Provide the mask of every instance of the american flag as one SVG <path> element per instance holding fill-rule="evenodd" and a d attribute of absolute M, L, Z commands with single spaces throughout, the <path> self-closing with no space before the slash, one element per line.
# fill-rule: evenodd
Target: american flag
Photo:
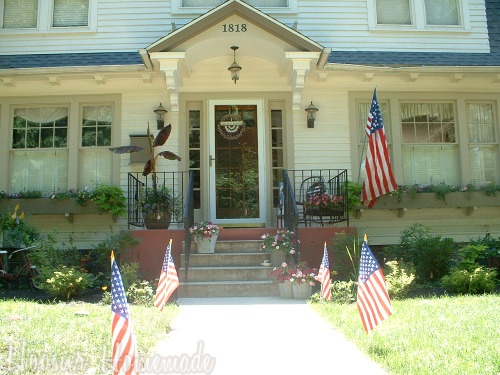
<path fill-rule="evenodd" d="M 321 296 L 327 300 L 331 300 L 331 282 L 330 284 L 331 279 L 329 266 L 328 251 L 327 253 L 326 241 L 324 247 L 324 253 L 321 265 L 320 266 L 317 280 L 321 282 Z"/>
<path fill-rule="evenodd" d="M 390 162 L 385 133 L 380 107 L 376 95 L 376 88 L 375 88 L 372 102 L 365 130 L 369 138 L 369 146 L 365 162 L 366 177 L 363 183 L 361 202 L 370 208 L 373 207 L 377 197 L 398 189 L 394 178 Z"/>
<path fill-rule="evenodd" d="M 156 293 L 154 305 L 162 311 L 166 303 L 171 295 L 180 284 L 174 263 L 171 253 L 171 247 L 172 241 L 171 239 L 167 248 L 162 268 Z"/>
<path fill-rule="evenodd" d="M 137 350 L 136 342 L 130 317 L 127 300 L 120 272 L 112 251 L 111 256 L 111 280 L 112 308 L 112 363 L 114 375 L 121 375 L 138 374 L 137 367 L 138 367 Z"/>
<path fill-rule="evenodd" d="M 357 307 L 366 332 L 368 333 L 384 320 L 394 313 L 390 301 L 383 273 L 377 261 L 373 255 L 367 244 L 367 240 L 366 235 L 362 246 L 358 284 L 357 303 Z"/>

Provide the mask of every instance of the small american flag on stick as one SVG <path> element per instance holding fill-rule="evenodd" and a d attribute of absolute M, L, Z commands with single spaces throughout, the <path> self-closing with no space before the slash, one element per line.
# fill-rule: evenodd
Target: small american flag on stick
<path fill-rule="evenodd" d="M 156 293 L 154 304 L 161 312 L 171 295 L 180 284 L 174 263 L 173 258 L 171 254 L 171 250 L 172 240 L 169 241 L 166 252 L 162 268 Z"/>
<path fill-rule="evenodd" d="M 327 300 L 331 300 L 331 278 L 330 274 L 328 254 L 327 250 L 326 241 L 324 247 L 324 253 L 323 257 L 322 262 L 319 269 L 317 280 L 321 282 L 321 296 Z"/>
<path fill-rule="evenodd" d="M 361 202 L 370 208 L 373 207 L 377 197 L 381 196 L 397 189 L 397 185 L 394 178 L 390 162 L 385 133 L 380 107 L 376 95 L 376 89 L 375 87 L 369 115 L 367 121 L 366 130 L 369 140 L 369 145 L 365 162 L 366 177 L 363 183 Z"/>
<path fill-rule="evenodd" d="M 364 242 L 362 246 L 360 262 L 360 267 L 358 283 L 357 306 L 359 312 L 365 329 L 367 333 L 374 329 L 377 325 L 393 314 L 393 310 L 390 301 L 383 273 L 377 261 L 373 255 L 367 244 L 367 238 L 365 234 Z"/>
<path fill-rule="evenodd" d="M 113 251 L 111 254 L 111 272 L 112 316 L 112 363 L 114 375 L 125 375 L 138 374 L 137 368 L 138 366 L 137 351 L 137 347 L 129 312 L 128 304 L 120 272 L 114 257 Z"/>

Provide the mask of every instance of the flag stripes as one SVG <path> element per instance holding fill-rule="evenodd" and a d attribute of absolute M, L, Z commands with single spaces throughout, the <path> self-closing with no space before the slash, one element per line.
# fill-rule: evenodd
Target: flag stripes
<path fill-rule="evenodd" d="M 321 282 L 321 296 L 327 300 L 331 300 L 331 279 L 329 265 L 328 254 L 327 252 L 326 241 L 324 247 L 324 252 L 322 262 L 319 269 L 317 280 Z"/>
<path fill-rule="evenodd" d="M 180 284 L 174 263 L 173 258 L 171 254 L 171 249 L 172 241 L 171 239 L 167 248 L 163 264 L 155 297 L 154 306 L 162 311 L 166 303 L 172 294 L 175 290 Z"/>
<path fill-rule="evenodd" d="M 397 189 L 397 185 L 393 176 L 382 117 L 375 89 L 369 115 L 367 120 L 367 124 L 365 129 L 369 139 L 367 154 L 365 164 L 366 176 L 363 185 L 361 200 L 363 204 L 367 204 L 369 208 L 373 207 L 377 197 L 388 193 Z"/>
<path fill-rule="evenodd" d="M 379 265 L 368 246 L 365 238 L 362 248 L 361 255 L 357 297 L 357 307 L 361 317 L 362 322 L 366 332 L 368 333 L 372 330 L 379 324 L 393 314 L 393 310 L 390 301 L 383 273 Z"/>
<path fill-rule="evenodd" d="M 112 363 L 114 375 L 128 375 L 137 374 L 137 347 L 129 312 L 127 300 L 120 272 L 112 251 L 111 258 L 111 292 L 112 302 L 111 306 L 112 312 Z"/>

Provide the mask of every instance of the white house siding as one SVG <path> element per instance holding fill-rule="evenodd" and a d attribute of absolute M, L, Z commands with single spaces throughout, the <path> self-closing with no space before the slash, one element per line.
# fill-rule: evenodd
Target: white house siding
<path fill-rule="evenodd" d="M 476 52 L 489 52 L 484 1 L 469 0 L 470 20 L 470 30 L 446 31 L 422 31 L 401 29 L 383 30 L 369 30 L 368 24 L 369 10 L 366 1 L 315 1 L 297 0 L 297 14 L 269 14 L 290 27 L 297 20 L 297 31 L 326 47 L 336 50 L 385 50 L 389 51 Z M 171 32 L 173 21 L 177 28 L 193 20 L 199 15 L 172 15 L 170 1 L 147 1 L 125 0 L 120 1 L 98 0 L 97 19 L 97 31 L 52 30 L 42 33 L 26 30 L 18 31 L 0 30 L 0 54 L 49 53 L 118 51 L 134 51 L 145 47 Z"/>

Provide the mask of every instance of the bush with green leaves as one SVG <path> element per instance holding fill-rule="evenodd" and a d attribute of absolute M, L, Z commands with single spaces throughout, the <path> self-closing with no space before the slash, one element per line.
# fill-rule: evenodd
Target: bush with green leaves
<path fill-rule="evenodd" d="M 92 199 L 100 209 L 104 210 L 116 216 L 120 216 L 125 214 L 127 209 L 126 200 L 123 190 L 120 187 L 111 185 L 98 185 L 94 191 L 94 196 Z"/>
<path fill-rule="evenodd" d="M 155 292 L 149 281 L 144 280 L 139 283 L 135 283 L 131 285 L 128 289 L 126 293 L 128 302 L 140 305 L 147 306 L 154 304 Z"/>
<path fill-rule="evenodd" d="M 430 228 L 418 223 L 417 223 L 402 232 L 402 236 L 398 245 L 391 246 L 384 248 L 384 254 L 387 260 L 395 260 L 410 264 L 415 268 L 415 275 L 418 283 L 433 282 L 440 279 L 449 272 L 451 265 L 451 261 L 456 253 L 456 245 L 452 238 L 443 238 L 440 236 L 432 236 L 430 233 Z"/>
<path fill-rule="evenodd" d="M 455 268 L 447 275 L 442 278 L 442 284 L 446 290 L 454 293 L 465 294 L 480 294 L 494 291 L 496 287 L 496 278 L 497 274 L 496 270 L 479 266 L 472 270 Z"/>
<path fill-rule="evenodd" d="M 134 284 L 138 284 L 140 283 L 139 272 L 139 263 L 134 262 L 132 263 L 128 263 L 120 265 L 120 271 L 124 288 L 126 290 L 131 286 Z"/>
<path fill-rule="evenodd" d="M 107 277 L 110 277 L 110 255 L 113 250 L 116 259 L 120 263 L 121 258 L 129 252 L 131 248 L 140 243 L 139 239 L 131 234 L 131 232 L 123 231 L 117 234 L 110 234 L 107 239 L 93 246 L 93 247 L 89 252 L 89 256 L 93 264 L 93 272 L 106 272 Z"/>
<path fill-rule="evenodd" d="M 411 287 L 415 277 L 412 267 L 396 261 L 391 261 L 386 263 L 387 269 L 384 271 L 386 284 L 390 298 L 395 299 L 401 299 L 407 295 Z"/>
<path fill-rule="evenodd" d="M 79 295 L 91 285 L 91 275 L 83 271 L 77 267 L 68 267 L 64 266 L 58 271 L 54 271 L 52 277 L 48 278 L 42 285 L 44 290 L 53 295 L 59 298 L 68 300 L 72 296 Z"/>

